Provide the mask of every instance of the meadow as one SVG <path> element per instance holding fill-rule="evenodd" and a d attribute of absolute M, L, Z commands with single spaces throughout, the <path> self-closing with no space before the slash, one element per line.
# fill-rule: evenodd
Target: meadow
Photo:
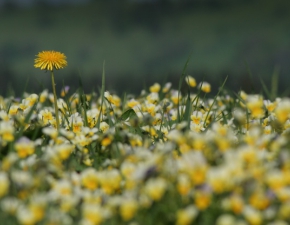
<path fill-rule="evenodd" d="M 153 83 L 148 89 L 140 90 L 140 95 L 126 94 L 119 96 L 106 91 L 105 67 L 102 76 L 102 84 L 98 92 L 86 93 L 81 84 L 76 92 L 71 92 L 68 86 L 63 86 L 61 93 L 45 89 L 38 93 L 25 92 L 20 99 L 13 96 L 0 97 L 0 224 L 14 225 L 19 224 L 26 225 L 79 224 L 83 225 L 116 224 L 140 225 L 144 224 L 209 225 L 285 225 L 290 223 L 290 99 L 276 96 L 274 87 L 265 95 L 242 92 L 235 93 L 224 89 L 225 79 L 217 93 L 211 93 L 211 84 L 205 81 L 199 81 L 186 73 L 187 62 L 180 77 L 178 88 L 174 89 L 169 81 L 165 84 Z M 63 53 L 44 60 L 40 54 L 34 66 L 51 72 L 52 76 L 67 65 Z"/>

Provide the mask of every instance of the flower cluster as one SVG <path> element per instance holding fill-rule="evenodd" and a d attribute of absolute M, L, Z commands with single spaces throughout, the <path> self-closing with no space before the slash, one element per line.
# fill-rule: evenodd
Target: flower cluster
<path fill-rule="evenodd" d="M 170 82 L 162 86 L 156 82 L 147 90 L 143 90 L 139 96 L 127 95 L 124 99 L 110 92 L 85 94 L 81 91 L 69 95 L 68 87 L 56 101 L 59 112 L 59 129 L 57 129 L 53 94 L 45 90 L 38 94 L 25 93 L 23 99 L 0 97 L 0 218 L 11 224 L 31 225 L 36 224 L 76 224 L 87 225 L 110 224 L 167 224 L 186 225 L 190 224 L 243 225 L 287 225 L 290 220 L 290 98 L 265 99 L 262 95 L 251 95 L 242 91 L 233 97 L 224 91 L 212 98 L 206 96 L 211 90 L 210 84 L 205 82 L 198 84 L 192 76 L 186 76 L 185 80 L 190 91 L 185 95 L 179 90 L 173 89 Z"/>

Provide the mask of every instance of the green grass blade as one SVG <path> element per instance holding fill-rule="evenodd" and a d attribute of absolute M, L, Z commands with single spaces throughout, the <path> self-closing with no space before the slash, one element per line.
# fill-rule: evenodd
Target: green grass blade
<path fill-rule="evenodd" d="M 208 111 L 204 121 L 203 127 L 205 127 L 207 119 L 209 115 L 209 112 L 210 114 L 212 108 L 216 101 L 216 100 L 220 93 L 222 91 L 225 84 L 228 78 L 228 76 L 227 76 L 224 81 L 217 94 L 214 98 L 214 99 Z"/>
<path fill-rule="evenodd" d="M 279 79 L 280 67 L 276 66 L 274 69 L 272 76 L 271 85 L 271 100 L 274 101 L 274 100 L 277 96 L 278 92 L 278 85 Z"/>
<path fill-rule="evenodd" d="M 24 94 L 26 91 L 30 78 L 29 76 L 28 76 L 25 83 L 24 88 L 22 93 Z M 23 97 L 24 97 L 24 96 L 23 95 Z"/>
<path fill-rule="evenodd" d="M 85 126 L 88 126 L 88 121 L 86 111 L 87 113 L 87 108 L 86 95 L 85 95 L 82 83 L 81 77 L 79 74 L 79 87 L 78 92 L 79 90 L 79 95 L 81 106 L 81 111 L 83 111 L 84 119 Z"/>
<path fill-rule="evenodd" d="M 186 75 L 186 71 L 188 66 L 188 64 L 190 60 L 192 53 L 191 53 L 188 58 L 183 68 L 183 70 L 181 76 L 179 80 L 178 92 L 178 96 L 177 111 L 178 122 L 182 121 L 181 120 L 181 118 L 179 106 L 180 102 L 179 104 L 179 99 L 181 91 L 181 86 L 182 88 L 183 81 Z"/>
<path fill-rule="evenodd" d="M 263 90 L 265 93 L 267 98 L 271 98 L 272 95 L 264 82 L 260 77 L 260 81 L 262 85 Z"/>
<path fill-rule="evenodd" d="M 254 92 L 255 90 L 253 83 L 254 83 L 252 71 L 251 70 L 249 64 L 247 60 L 244 61 L 250 80 L 249 84 L 251 88 L 251 91 Z"/>
<path fill-rule="evenodd" d="M 100 128 L 100 123 L 102 111 L 104 102 L 104 98 L 105 86 L 105 60 L 103 63 L 102 79 L 101 94 L 101 106 L 100 111 L 96 125 L 99 130 Z"/>
<path fill-rule="evenodd" d="M 192 106 L 190 97 L 190 93 L 188 90 L 188 94 L 185 107 L 186 107 L 185 110 L 182 120 L 187 121 L 187 126 L 189 129 L 190 125 L 190 117 L 192 109 Z"/>

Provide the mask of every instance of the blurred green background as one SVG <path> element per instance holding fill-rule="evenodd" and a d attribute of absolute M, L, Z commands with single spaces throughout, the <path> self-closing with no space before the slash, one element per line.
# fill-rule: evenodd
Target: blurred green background
<path fill-rule="evenodd" d="M 0 3 L 0 94 L 5 95 L 12 90 L 18 95 L 23 92 L 27 83 L 26 92 L 38 92 L 45 88 L 51 89 L 49 74 L 33 67 L 35 55 L 44 50 L 54 50 L 62 52 L 67 56 L 68 67 L 55 73 L 58 90 L 65 84 L 77 89 L 80 76 L 86 92 L 97 90 L 101 85 L 101 77 L 103 64 L 105 60 L 106 82 L 106 89 L 111 91 L 136 93 L 140 93 L 141 89 L 157 82 L 163 83 L 170 80 L 176 88 L 185 63 L 191 54 L 187 73 L 195 77 L 197 81 L 209 81 L 213 86 L 214 92 L 228 75 L 227 87 L 236 91 L 240 89 L 257 92 L 261 90 L 261 79 L 270 87 L 273 72 L 278 70 L 280 82 L 279 93 L 286 91 L 290 83 L 290 0 L 235 0 L 209 0 L 173 1 L 167 0 L 137 1 L 121 0 L 87 1 L 63 1 L 30 1 L 30 4 L 19 6 L 19 2 L 25 1 L 2 1 Z"/>

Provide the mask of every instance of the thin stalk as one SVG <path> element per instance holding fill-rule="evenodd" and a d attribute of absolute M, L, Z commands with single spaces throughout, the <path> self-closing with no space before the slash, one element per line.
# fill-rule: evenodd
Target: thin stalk
<path fill-rule="evenodd" d="M 51 71 L 52 86 L 54 97 L 54 105 L 55 109 L 56 123 L 56 127 L 58 131 L 59 129 L 59 120 L 58 111 L 57 102 L 57 98 L 55 86 L 57 84 L 55 84 L 53 71 Z"/>
<path fill-rule="evenodd" d="M 206 122 L 209 115 L 214 104 L 215 104 L 216 100 L 219 95 L 219 94 L 222 90 L 227 80 L 228 76 L 227 76 L 224 81 L 217 94 L 214 98 L 214 99 L 211 105 L 210 106 L 210 107 L 206 115 L 206 117 L 204 121 L 203 127 L 205 128 Z"/>
<path fill-rule="evenodd" d="M 99 130 L 100 128 L 101 116 L 103 108 L 104 99 L 105 97 L 104 98 L 105 86 L 105 60 L 103 63 L 102 81 L 101 92 L 101 105 L 100 112 L 98 118 L 97 124 L 96 125 Z"/>
<path fill-rule="evenodd" d="M 188 58 L 184 66 L 183 71 L 179 80 L 178 92 L 178 96 L 177 111 L 178 122 L 181 122 L 181 118 L 179 106 L 180 106 L 179 99 L 179 98 L 181 94 L 181 89 L 183 81 L 186 75 L 186 72 L 189 61 L 192 53 L 191 53 Z"/>
<path fill-rule="evenodd" d="M 274 101 L 277 96 L 278 85 L 279 79 L 278 81 L 279 77 L 280 67 L 276 66 L 273 73 L 271 83 L 272 84 L 271 89 L 271 100 Z"/>

